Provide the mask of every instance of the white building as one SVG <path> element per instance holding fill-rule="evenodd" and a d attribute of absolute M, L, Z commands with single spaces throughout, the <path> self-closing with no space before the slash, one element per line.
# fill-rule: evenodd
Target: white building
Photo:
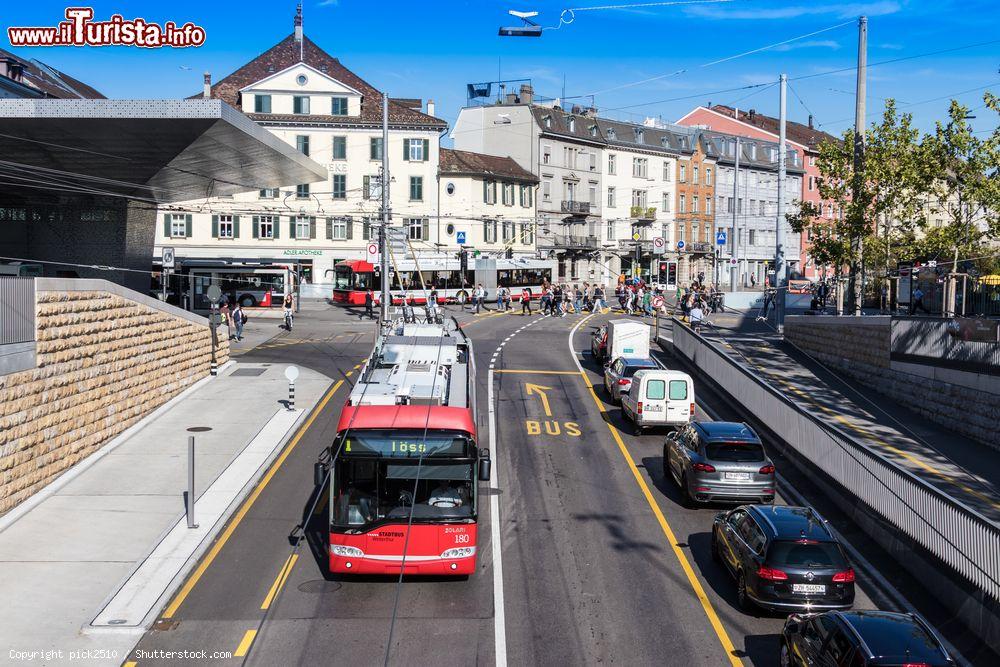
<path fill-rule="evenodd" d="M 363 257 L 367 240 L 372 237 L 369 221 L 379 216 L 382 145 L 382 94 L 304 36 L 298 16 L 293 34 L 211 86 L 206 75 L 205 95 L 222 99 L 329 169 L 330 180 L 300 184 L 224 198 L 210 196 L 160 210 L 153 256 L 159 258 L 164 245 L 175 248 L 180 273 L 197 266 L 248 266 L 297 262 L 307 283 L 330 282 L 334 265 L 341 260 Z M 435 116 L 432 101 L 422 111 L 420 100 L 390 99 L 388 152 L 393 225 L 405 227 L 407 237 L 417 244 L 436 239 L 438 150 L 440 135 L 448 126 Z"/>

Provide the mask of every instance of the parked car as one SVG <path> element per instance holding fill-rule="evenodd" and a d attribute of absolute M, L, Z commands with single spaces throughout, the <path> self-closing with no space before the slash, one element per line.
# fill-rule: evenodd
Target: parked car
<path fill-rule="evenodd" d="M 649 358 L 620 357 L 605 365 L 604 382 L 607 391 L 612 402 L 617 403 L 621 401 L 621 395 L 629 391 L 633 377 L 637 371 L 644 369 L 658 369 L 656 362 Z"/>
<path fill-rule="evenodd" d="M 676 428 L 687 425 L 695 415 L 695 393 L 693 380 L 689 375 L 680 371 L 657 369 L 641 369 L 634 374 L 628 393 L 621 395 L 622 416 L 632 422 L 635 434 L 640 436 L 644 429 L 663 426 Z"/>
<path fill-rule="evenodd" d="M 680 488 L 684 503 L 723 501 L 773 503 L 775 495 L 775 466 L 767 456 L 759 437 L 746 423 L 693 421 L 685 428 L 668 436 L 663 447 L 663 475 L 671 477 Z"/>
<path fill-rule="evenodd" d="M 872 611 L 829 612 L 813 615 L 791 615 L 786 621 L 780 640 L 780 665 L 804 667 L 835 665 L 849 665 L 853 667 L 893 666 L 950 667 L 956 665 L 939 638 L 925 621 L 915 614 L 880 611 Z"/>
<path fill-rule="evenodd" d="M 598 362 L 603 361 L 606 355 L 607 345 L 607 326 L 601 326 L 592 334 L 591 343 L 591 350 L 594 357 Z"/>
<path fill-rule="evenodd" d="M 724 565 L 737 582 L 737 596 L 740 606 L 747 610 L 757 606 L 770 611 L 818 611 L 851 609 L 855 595 L 855 575 L 841 546 L 822 517 L 809 507 L 746 505 L 717 515 L 712 528 L 711 549 L 713 558 Z"/>

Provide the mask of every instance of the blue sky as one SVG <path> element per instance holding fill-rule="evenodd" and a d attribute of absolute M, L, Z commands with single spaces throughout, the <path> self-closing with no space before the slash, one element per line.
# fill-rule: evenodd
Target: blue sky
<path fill-rule="evenodd" d="M 640 120 L 649 115 L 673 121 L 700 103 L 728 103 L 777 115 L 778 87 L 719 92 L 728 89 L 775 81 L 781 71 L 790 75 L 789 117 L 804 123 L 810 111 L 822 129 L 838 134 L 853 123 L 853 71 L 795 80 L 800 77 L 853 66 L 856 54 L 856 16 L 869 16 L 869 64 L 1000 39 L 1000 15 L 996 0 L 876 0 L 872 2 L 825 2 L 821 0 L 757 0 L 577 11 L 573 21 L 536 39 L 497 37 L 497 26 L 518 23 L 506 10 L 538 10 L 541 25 L 555 27 L 564 8 L 643 4 L 649 0 L 383 0 L 304 0 L 305 31 L 314 41 L 376 87 L 387 89 L 393 97 L 435 98 L 438 114 L 452 123 L 465 100 L 465 83 L 497 79 L 530 78 L 538 94 L 560 97 L 565 76 L 566 96 L 595 94 L 596 107 L 611 116 Z M 94 0 L 97 20 L 118 13 L 160 23 L 193 21 L 207 30 L 207 43 L 200 48 L 151 50 L 122 47 L 13 49 L 22 56 L 38 58 L 90 84 L 112 98 L 176 98 L 199 92 L 203 70 L 219 79 L 290 33 L 296 1 Z M 868 84 L 869 121 L 877 118 L 886 97 L 896 98 L 926 132 L 945 114 L 948 96 L 955 96 L 973 108 L 980 107 L 983 89 L 1000 93 L 1000 47 L 998 43 L 871 67 Z M 62 17 L 67 3 L 37 0 L 5 4 L 0 13 L 1 26 L 55 25 Z M 819 33 L 773 49 L 707 66 L 714 61 L 813 32 Z M 997 126 L 996 115 L 979 108 L 973 124 L 982 133 Z M 9 49 L 5 31 L 1 43 Z"/>

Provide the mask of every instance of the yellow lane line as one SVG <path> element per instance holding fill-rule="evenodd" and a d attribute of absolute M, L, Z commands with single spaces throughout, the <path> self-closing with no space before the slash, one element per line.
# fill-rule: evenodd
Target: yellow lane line
<path fill-rule="evenodd" d="M 124 663 L 122 667 L 135 667 L 137 666 L 137 662 L 135 661 L 129 661 Z"/>
<path fill-rule="evenodd" d="M 345 374 L 345 377 L 349 377 L 348 378 L 352 376 L 354 372 L 352 369 L 351 371 L 347 371 Z"/>
<path fill-rule="evenodd" d="M 580 371 L 545 370 L 516 369 L 495 369 L 494 373 L 521 374 L 537 374 L 560 375 L 580 375 Z"/>
<path fill-rule="evenodd" d="M 247 630 L 234 653 L 234 657 L 242 657 L 246 656 L 257 634 L 257 629 L 250 629 L 252 630 Z"/>
<path fill-rule="evenodd" d="M 580 374 L 595 404 L 604 418 L 605 423 L 617 444 L 645 498 L 655 516 L 673 551 L 686 575 L 691 586 L 732 665 L 742 666 L 742 662 L 735 654 L 735 647 L 685 554 L 678 544 L 676 537 L 660 508 L 617 429 L 608 419 L 606 408 L 597 395 L 586 373 Z"/>
<path fill-rule="evenodd" d="M 162 618 L 167 619 L 172 618 L 186 598 L 194 588 L 248 512 L 256 500 L 271 480 L 317 417 L 323 410 L 329 401 L 343 384 L 344 380 L 338 380 L 327 392 L 308 418 L 269 469 L 253 491 L 247 498 L 207 554 L 164 611 Z"/>
<path fill-rule="evenodd" d="M 260 608 L 262 610 L 267 610 L 284 584 L 296 562 L 298 558 L 298 554 L 291 554 L 283 565 L 265 598 Z"/>

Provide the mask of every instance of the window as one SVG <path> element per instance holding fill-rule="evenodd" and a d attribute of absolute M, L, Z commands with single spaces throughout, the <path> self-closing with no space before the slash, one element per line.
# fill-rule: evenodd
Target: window
<path fill-rule="evenodd" d="M 370 160 L 381 160 L 383 156 L 383 145 L 381 137 L 370 137 Z"/>
<path fill-rule="evenodd" d="M 609 128 L 607 132 L 608 139 L 613 140 L 616 138 L 616 132 L 614 128 Z"/>
<path fill-rule="evenodd" d="M 332 160 L 346 160 L 346 136 L 334 136 L 332 140 Z"/>
<path fill-rule="evenodd" d="M 670 193 L 664 193 L 663 196 L 662 206 L 663 212 L 668 213 L 671 211 L 671 197 Z"/>
<path fill-rule="evenodd" d="M 346 199 L 346 174 L 334 174 L 332 177 L 332 184 L 331 199 Z"/>
<path fill-rule="evenodd" d="M 687 199 L 686 195 L 681 195 L 679 199 L 679 206 L 678 213 L 687 213 Z"/>
<path fill-rule="evenodd" d="M 423 201 L 423 177 L 419 176 L 411 176 L 409 180 L 409 195 L 410 201 Z"/>
<path fill-rule="evenodd" d="M 635 143 L 644 143 L 644 132 L 642 128 L 634 128 Z"/>
<path fill-rule="evenodd" d="M 692 197 L 692 204 L 691 213 L 699 213 L 699 197 L 696 195 Z"/>
<path fill-rule="evenodd" d="M 693 165 L 692 170 L 692 182 L 696 184 L 699 183 L 699 165 Z"/>
<path fill-rule="evenodd" d="M 597 171 L 597 159 L 598 157 L 596 151 L 589 153 L 589 165 L 590 171 Z"/>
<path fill-rule="evenodd" d="M 543 200 L 548 201 L 551 199 L 551 181 L 544 181 L 542 184 L 542 188 Z"/>
<path fill-rule="evenodd" d="M 679 168 L 679 182 L 686 182 L 687 167 L 686 163 L 680 163 Z"/>
<path fill-rule="evenodd" d="M 809 176 L 808 181 L 808 188 L 809 192 L 814 190 L 814 178 L 813 176 Z"/>
<path fill-rule="evenodd" d="M 330 232 L 330 238 L 333 240 L 347 240 L 348 236 L 348 218 L 338 217 L 340 218 L 333 218 L 331 223 Z"/>
<path fill-rule="evenodd" d="M 521 242 L 524 244 L 534 244 L 534 230 L 532 224 L 528 223 L 522 223 L 520 226 L 520 232 Z"/>
<path fill-rule="evenodd" d="M 254 111 L 257 113 L 271 113 L 271 95 L 255 95 L 254 104 Z"/>
<path fill-rule="evenodd" d="M 568 128 L 570 132 L 575 132 L 575 118 L 569 116 L 568 121 Z"/>
<path fill-rule="evenodd" d="M 170 219 L 169 236 L 172 238 L 185 238 L 190 236 L 190 232 L 188 222 L 188 215 L 184 214 L 171 214 Z"/>
<path fill-rule="evenodd" d="M 616 203 L 615 201 L 616 197 L 616 189 L 613 187 L 608 187 L 607 194 L 607 206 L 610 208 L 616 208 Z"/>
<path fill-rule="evenodd" d="M 234 220 L 232 215 L 220 215 L 218 218 L 218 223 L 217 234 L 218 238 L 227 239 L 231 239 L 235 237 Z"/>
<path fill-rule="evenodd" d="M 549 116 L 544 116 L 542 120 L 545 128 L 551 128 L 551 117 Z"/>
<path fill-rule="evenodd" d="M 606 232 L 608 241 L 615 241 L 615 222 L 612 220 L 608 220 L 606 224 Z"/>
<path fill-rule="evenodd" d="M 529 208 L 533 205 L 533 188 L 529 185 L 520 185 L 520 204 L 522 207 Z"/>
<path fill-rule="evenodd" d="M 646 389 L 646 398 L 652 400 L 664 400 L 666 393 L 666 381 L 657 379 L 652 379 L 647 382 Z"/>
<path fill-rule="evenodd" d="M 298 216 L 295 220 L 294 234 L 296 239 L 303 240 L 311 238 L 311 229 L 310 218 L 303 216 Z"/>
<path fill-rule="evenodd" d="M 293 96 L 293 114 L 310 114 L 310 98 L 307 96 Z"/>
<path fill-rule="evenodd" d="M 683 380 L 671 380 L 669 383 L 669 400 L 687 400 L 688 396 L 688 391 L 687 382 Z"/>
<path fill-rule="evenodd" d="M 749 206 L 749 213 L 752 214 L 756 207 L 756 200 L 752 199 L 750 199 Z"/>
<path fill-rule="evenodd" d="M 705 214 L 709 216 L 712 212 L 712 200 L 710 197 L 706 197 L 705 202 Z"/>
<path fill-rule="evenodd" d="M 348 99 L 345 97 L 332 97 L 332 103 L 331 114 L 335 116 L 344 116 L 348 114 Z"/>
<path fill-rule="evenodd" d="M 709 186 L 712 185 L 712 169 L 706 167 L 705 172 L 705 184 Z"/>
<path fill-rule="evenodd" d="M 305 199 L 309 198 L 310 194 L 310 184 L 301 184 L 297 186 L 296 193 L 296 198 L 301 199 Z"/>
<path fill-rule="evenodd" d="M 484 192 L 484 197 L 483 201 L 488 204 L 495 204 L 497 201 L 497 185 L 496 181 L 483 180 Z"/>
<path fill-rule="evenodd" d="M 686 225 L 681 221 L 678 225 L 678 239 L 681 240 L 686 239 Z"/>
<path fill-rule="evenodd" d="M 647 204 L 647 192 L 644 190 L 632 190 L 632 206 L 637 207 L 646 208 Z"/>
<path fill-rule="evenodd" d="M 663 180 L 669 183 L 672 179 L 671 171 L 672 173 L 671 164 L 669 161 L 663 161 Z"/>
<path fill-rule="evenodd" d="M 484 238 L 486 243 L 496 243 L 497 239 L 497 220 L 494 219 L 490 220 L 489 219 L 484 221 Z"/>
<path fill-rule="evenodd" d="M 257 237 L 263 239 L 271 239 L 275 238 L 275 224 L 273 216 L 261 216 L 257 225 Z"/>
<path fill-rule="evenodd" d="M 382 195 L 381 184 L 381 177 L 378 175 L 365 175 L 363 178 L 362 198 L 369 200 L 380 200 Z"/>
<path fill-rule="evenodd" d="M 809 161 L 809 166 L 815 166 L 816 164 L 816 157 L 814 156 L 810 156 Z"/>
<path fill-rule="evenodd" d="M 503 243 L 507 244 L 513 241 L 513 233 L 514 223 L 506 220 L 501 223 L 501 229 L 502 239 Z"/>
<path fill-rule="evenodd" d="M 362 240 L 368 241 L 374 239 L 373 232 L 373 222 L 371 218 L 364 218 L 362 221 Z"/>
<path fill-rule="evenodd" d="M 308 135 L 296 135 L 296 147 L 298 151 L 308 156 L 310 153 L 310 141 Z"/>
<path fill-rule="evenodd" d="M 759 200 L 758 203 L 758 215 L 762 215 L 761 216 L 765 215 L 765 210 L 766 202 L 763 200 Z"/>
<path fill-rule="evenodd" d="M 565 201 L 573 202 L 577 201 L 576 192 L 577 188 L 577 184 L 573 182 L 564 182 Z"/>
<path fill-rule="evenodd" d="M 608 154 L 608 175 L 616 175 L 616 154 Z"/>
<path fill-rule="evenodd" d="M 429 141 L 425 139 L 404 139 L 404 160 L 411 161 L 428 161 Z"/>
<path fill-rule="evenodd" d="M 633 177 L 646 178 L 647 172 L 648 160 L 644 158 L 633 158 Z"/>
<path fill-rule="evenodd" d="M 514 206 L 514 185 L 511 183 L 504 183 L 502 186 L 502 201 L 503 205 L 508 206 Z"/>
<path fill-rule="evenodd" d="M 404 222 L 408 230 L 408 236 L 409 240 L 429 240 L 429 220 L 424 218 L 406 218 Z"/>
<path fill-rule="evenodd" d="M 590 136 L 594 137 L 597 137 L 598 133 L 598 128 L 596 125 L 593 125 L 589 127 Z"/>
<path fill-rule="evenodd" d="M 596 185 L 591 185 L 588 189 L 588 195 L 589 193 L 588 202 L 593 206 L 598 206 L 598 189 Z"/>
<path fill-rule="evenodd" d="M 543 145 L 542 150 L 542 160 L 543 164 L 550 164 L 551 160 L 551 146 L 547 145 Z"/>
<path fill-rule="evenodd" d="M 756 244 L 756 230 L 751 229 L 747 231 L 749 236 L 748 241 L 748 242 L 751 246 Z"/>
<path fill-rule="evenodd" d="M 743 211 L 743 198 L 738 198 L 737 201 L 737 213 L 742 215 Z"/>
<path fill-rule="evenodd" d="M 732 197 L 727 197 L 726 212 L 729 213 L 733 213 L 734 201 Z"/>
<path fill-rule="evenodd" d="M 264 199 L 276 199 L 279 195 L 279 190 L 276 188 L 266 188 L 260 190 L 259 194 L 259 198 Z"/>

